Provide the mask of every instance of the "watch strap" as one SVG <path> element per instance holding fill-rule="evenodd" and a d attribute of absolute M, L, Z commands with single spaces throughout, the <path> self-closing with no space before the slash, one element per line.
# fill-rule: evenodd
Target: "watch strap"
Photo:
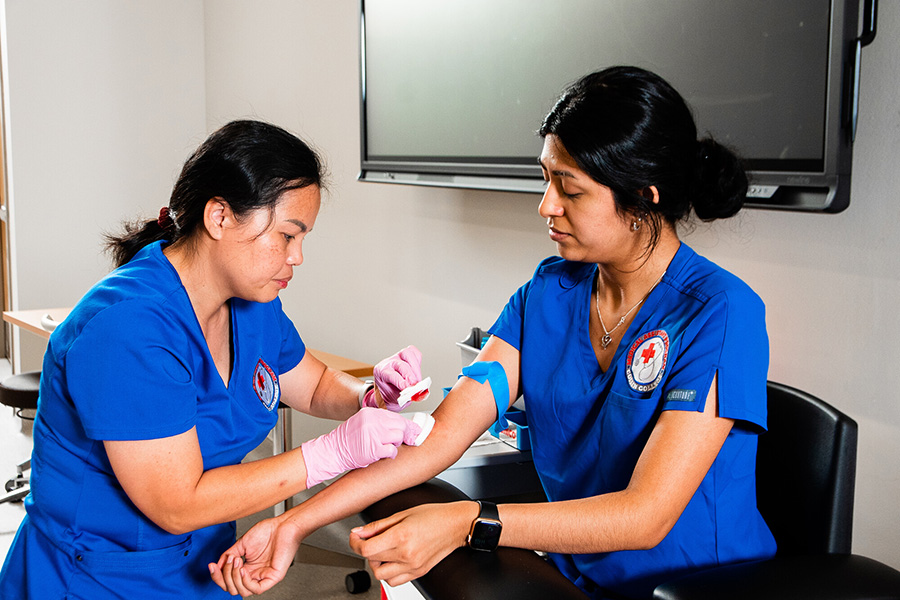
<path fill-rule="evenodd" d="M 499 518 L 499 512 L 496 504 L 491 502 L 483 501 L 476 501 L 479 506 L 479 514 L 472 522 L 469 533 L 466 539 L 466 545 L 473 549 L 483 551 L 492 551 L 496 549 L 499 543 L 500 532 L 502 528 L 502 523 Z M 486 532 L 490 532 L 489 537 L 484 537 Z"/>
<path fill-rule="evenodd" d="M 477 518 L 482 519 L 488 519 L 500 522 L 498 507 L 495 503 L 486 501 L 476 501 L 480 506 L 479 514 Z"/>

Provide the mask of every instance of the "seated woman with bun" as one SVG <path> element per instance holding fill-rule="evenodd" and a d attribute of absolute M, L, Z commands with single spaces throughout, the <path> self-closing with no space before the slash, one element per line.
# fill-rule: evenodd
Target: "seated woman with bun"
<path fill-rule="evenodd" d="M 677 225 L 694 215 L 705 222 L 735 215 L 744 202 L 748 182 L 737 157 L 708 137 L 700 140 L 690 110 L 680 95 L 659 76 L 637 68 L 614 67 L 584 77 L 564 92 L 539 129 L 545 143 L 539 159 L 548 186 L 538 209 L 560 254 L 540 262 L 531 280 L 515 292 L 490 330 L 492 336 L 478 357 L 484 377 L 462 376 L 434 414 L 436 426 L 421 448 L 401 448 L 397 457 L 351 473 L 293 511 L 249 531 L 219 562 L 233 561 L 217 581 L 235 594 L 263 591 L 281 578 L 300 539 L 323 524 L 358 511 L 382 497 L 431 478 L 449 466 L 522 394 L 526 397 L 534 463 L 549 502 L 492 506 L 472 501 L 419 506 L 352 531 L 351 547 L 369 560 L 376 576 L 394 586 L 422 575 L 453 550 L 469 543 L 488 550 L 499 545 L 546 551 L 553 563 L 591 598 L 648 598 L 658 583 L 706 567 L 773 556 L 776 544 L 756 505 L 755 466 L 758 434 L 765 429 L 768 346 L 763 302 L 743 281 L 701 256 L 679 240 Z M 499 535 L 469 536 L 479 517 L 498 517 Z"/>

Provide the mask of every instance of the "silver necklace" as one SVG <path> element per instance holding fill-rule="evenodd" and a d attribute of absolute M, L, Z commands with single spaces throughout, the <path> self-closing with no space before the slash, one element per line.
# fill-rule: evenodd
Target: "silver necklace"
<path fill-rule="evenodd" d="M 599 320 L 604 333 L 600 340 L 600 343 L 603 350 L 607 349 L 612 340 L 611 334 L 615 332 L 626 320 L 629 315 L 642 303 L 643 303 L 663 277 L 667 271 L 664 270 L 663 272 L 650 288 L 645 295 L 622 316 L 614 327 L 610 330 L 607 329 L 603 321 L 600 309 L 599 292 L 600 275 L 598 272 L 596 288 L 596 308 Z"/>

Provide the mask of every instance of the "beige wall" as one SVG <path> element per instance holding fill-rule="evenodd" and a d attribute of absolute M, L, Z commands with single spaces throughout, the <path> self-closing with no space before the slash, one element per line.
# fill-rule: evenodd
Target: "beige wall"
<path fill-rule="evenodd" d="M 23 309 L 72 305 L 111 266 L 106 256 L 100 254 L 102 233 L 116 230 L 123 219 L 155 214 L 167 202 L 171 186 L 185 157 L 206 135 L 203 48 L 203 9 L 201 0 L 164 0 L 151 2 L 32 0 L 6 0 L 6 43 L 8 57 L 11 202 L 15 307 Z M 39 368 L 43 346 L 34 335 L 21 336 L 23 368 Z"/>
<path fill-rule="evenodd" d="M 306 247 L 306 261 L 283 296 L 286 308 L 309 345 L 372 362 L 413 342 L 425 353 L 424 369 L 440 387 L 452 384 L 460 367 L 455 344 L 472 325 L 488 326 L 516 287 L 526 280 L 539 260 L 555 251 L 536 212 L 538 196 L 357 183 L 359 130 L 357 1 L 209 0 L 154 2 L 83 2 L 6 0 L 12 103 L 19 302 L 22 308 L 72 303 L 107 267 L 97 255 L 99 232 L 137 211 L 155 212 L 163 202 L 180 163 L 205 132 L 235 117 L 255 117 L 274 121 L 316 143 L 331 167 L 331 192 Z M 684 240 L 749 282 L 767 302 L 772 354 L 770 377 L 821 396 L 860 421 L 855 550 L 900 568 L 900 462 L 900 346 L 900 322 L 894 304 L 900 296 L 900 204 L 895 200 L 900 150 L 900 76 L 893 64 L 900 51 L 900 4 L 882 2 L 877 42 L 864 50 L 860 126 L 856 145 L 851 207 L 839 216 L 750 211 L 728 222 L 699 227 Z M 307 437 L 324 426 L 296 418 L 298 435 Z"/>
<path fill-rule="evenodd" d="M 308 242 L 306 261 L 283 297 L 288 311 L 310 345 L 374 362 L 405 344 L 416 343 L 425 353 L 424 368 L 440 386 L 451 385 L 459 369 L 459 356 L 453 342 L 463 338 L 471 325 L 489 326 L 511 293 L 530 276 L 539 259 L 554 252 L 535 209 L 540 198 L 534 195 L 417 188 L 357 182 L 359 141 L 357 1 L 326 2 L 206 0 L 207 117 L 211 128 L 232 117 L 252 115 L 273 120 L 314 141 L 323 150 L 332 170 L 332 193 Z M 685 238 L 689 244 L 748 281 L 766 300 L 772 351 L 771 378 L 810 391 L 843 409 L 860 422 L 855 548 L 900 568 L 900 465 L 895 459 L 900 453 L 900 360 L 900 318 L 895 307 L 900 295 L 900 206 L 895 193 L 900 177 L 895 161 L 900 152 L 900 78 L 892 58 L 900 55 L 900 4 L 882 2 L 877 41 L 863 52 L 861 118 L 856 146 L 851 207 L 839 216 L 750 211 L 731 221 L 699 228 Z"/>
<path fill-rule="evenodd" d="M 555 252 L 536 211 L 540 196 L 363 183 L 356 181 L 359 168 L 358 8 L 355 0 L 298 3 L 290 0 L 256 3 L 214 0 L 206 3 L 207 116 L 211 129 L 232 118 L 250 116 L 277 122 L 313 142 L 322 151 L 330 171 L 330 189 L 315 228 L 305 243 L 305 262 L 281 298 L 308 345 L 374 363 L 407 344 L 416 344 L 426 356 L 422 367 L 439 385 L 452 386 L 460 367 L 460 353 L 453 343 L 465 337 L 471 325 L 489 326 L 514 290 L 530 276 L 539 260 Z"/>

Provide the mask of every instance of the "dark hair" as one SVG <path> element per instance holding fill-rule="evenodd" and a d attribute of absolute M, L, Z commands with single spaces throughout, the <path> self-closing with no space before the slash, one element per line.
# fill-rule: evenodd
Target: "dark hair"
<path fill-rule="evenodd" d="M 740 210 L 746 198 L 747 178 L 740 160 L 733 152 L 708 137 L 698 141 L 696 125 L 690 110 L 678 92 L 658 75 L 636 67 L 619 66 L 605 69 L 583 77 L 566 89 L 544 120 L 539 130 L 540 136 L 555 135 L 579 167 L 595 180 L 612 189 L 619 212 L 646 215 L 652 232 L 650 248 L 658 242 L 661 220 L 673 224 L 688 217 L 692 209 L 699 219 L 709 221 L 732 216 Z M 640 192 L 655 185 L 659 193 L 659 204 L 654 204 Z"/>
<path fill-rule="evenodd" d="M 211 199 L 219 197 L 226 201 L 238 219 L 259 208 L 273 209 L 282 193 L 289 190 L 311 186 L 322 186 L 323 168 L 319 157 L 306 143 L 279 127 L 259 121 L 242 120 L 230 122 L 210 135 L 186 162 L 174 186 L 168 207 L 172 222 L 163 228 L 156 219 L 126 223 L 124 233 L 118 236 L 106 235 L 106 247 L 118 267 L 126 263 L 143 247 L 158 240 L 167 240 L 173 244 L 188 243 L 201 225 L 206 204 Z"/>

